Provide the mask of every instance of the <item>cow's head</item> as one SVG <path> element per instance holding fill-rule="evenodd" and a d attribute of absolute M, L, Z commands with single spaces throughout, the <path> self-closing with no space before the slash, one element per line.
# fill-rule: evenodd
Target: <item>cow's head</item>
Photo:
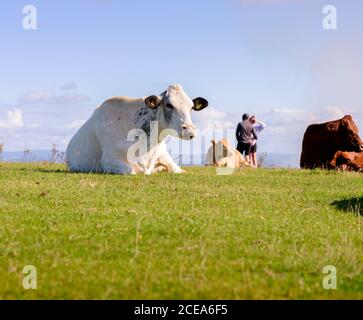
<path fill-rule="evenodd" d="M 234 154 L 234 150 L 236 150 L 232 147 L 227 139 L 224 138 L 218 141 L 214 140 L 211 140 L 213 151 L 216 157 L 216 159 L 220 159 L 224 157 L 232 156 Z"/>
<path fill-rule="evenodd" d="M 171 85 L 167 90 L 159 96 L 151 96 L 145 99 L 145 104 L 152 109 L 158 109 L 158 118 L 160 129 L 170 129 L 175 130 L 180 138 L 184 140 L 190 140 L 196 137 L 196 128 L 193 123 L 191 117 L 191 110 L 200 111 L 208 106 L 208 101 L 201 97 L 191 100 L 180 85 Z"/>
<path fill-rule="evenodd" d="M 339 124 L 338 131 L 338 135 L 340 150 L 346 151 L 357 152 L 363 152 L 363 142 L 359 135 L 359 130 L 357 126 L 350 115 L 346 115 L 345 117 L 341 119 Z"/>

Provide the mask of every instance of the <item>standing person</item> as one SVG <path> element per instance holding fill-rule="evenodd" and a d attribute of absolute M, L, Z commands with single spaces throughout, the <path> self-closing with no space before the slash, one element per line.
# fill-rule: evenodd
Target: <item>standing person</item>
<path fill-rule="evenodd" d="M 250 150 L 253 143 L 253 140 L 257 140 L 258 136 L 256 131 L 252 124 L 249 120 L 250 116 L 248 114 L 244 114 L 242 118 L 242 122 L 239 123 L 236 130 L 236 138 L 238 143 L 237 145 L 237 149 L 242 155 L 245 154 L 246 160 L 248 162 L 251 164 L 250 154 Z"/>
<path fill-rule="evenodd" d="M 257 139 L 253 139 L 252 144 L 250 151 L 251 164 L 252 164 L 256 169 L 258 165 L 257 160 Z M 255 116 L 251 116 L 249 120 L 257 133 L 260 134 L 260 132 L 264 130 L 266 126 L 263 122 L 258 121 Z"/>

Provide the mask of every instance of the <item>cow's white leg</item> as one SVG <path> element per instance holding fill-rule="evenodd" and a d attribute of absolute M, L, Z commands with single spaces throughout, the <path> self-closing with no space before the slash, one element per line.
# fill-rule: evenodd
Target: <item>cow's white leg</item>
<path fill-rule="evenodd" d="M 160 149 L 153 152 L 150 153 L 152 154 L 149 154 L 150 157 L 148 161 L 144 171 L 145 175 L 151 175 L 155 170 L 156 164 L 159 158 L 160 152 L 163 149 Z"/>
<path fill-rule="evenodd" d="M 162 141 L 160 144 L 153 147 L 152 150 L 150 150 L 146 156 L 145 163 L 146 163 L 144 172 L 146 175 L 150 175 L 155 172 L 156 163 L 157 163 L 159 159 L 161 154 L 163 154 L 164 150 L 166 150 L 166 146 L 164 142 Z"/>
<path fill-rule="evenodd" d="M 168 152 L 167 150 L 164 150 L 160 156 L 160 160 L 165 163 L 166 163 L 170 171 L 173 173 L 179 174 L 185 172 L 181 168 L 174 160 Z"/>
<path fill-rule="evenodd" d="M 129 166 L 117 157 L 113 155 L 106 154 L 102 156 L 101 163 L 102 168 L 104 173 L 120 174 L 124 175 L 129 174 L 136 174 L 135 170 L 131 167 Z"/>
<path fill-rule="evenodd" d="M 147 168 L 146 168 L 144 172 L 146 176 L 147 175 L 151 175 L 154 171 L 155 169 L 156 159 L 152 159 L 149 164 Z"/>

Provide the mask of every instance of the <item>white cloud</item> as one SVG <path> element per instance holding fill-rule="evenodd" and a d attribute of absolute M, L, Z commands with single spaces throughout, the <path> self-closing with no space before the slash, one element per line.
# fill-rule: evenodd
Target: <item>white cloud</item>
<path fill-rule="evenodd" d="M 82 120 L 77 120 L 73 121 L 65 126 L 68 129 L 78 129 L 87 121 L 84 119 L 80 119 Z"/>
<path fill-rule="evenodd" d="M 193 116 L 198 127 L 202 131 L 210 131 L 217 130 L 230 129 L 235 126 L 235 121 L 231 115 L 227 115 L 226 113 L 211 107 L 203 111 L 194 113 Z"/>
<path fill-rule="evenodd" d="M 70 82 L 72 83 L 67 83 L 60 87 L 60 90 L 68 92 L 64 93 L 60 93 L 58 89 L 40 90 L 30 91 L 23 94 L 18 98 L 18 103 L 29 104 L 48 104 L 55 105 L 70 104 L 74 104 L 86 102 L 90 100 L 90 97 L 86 95 L 78 93 L 73 91 L 77 88 L 77 84 Z"/>
<path fill-rule="evenodd" d="M 45 104 L 57 105 L 66 104 L 74 104 L 86 102 L 90 100 L 89 96 L 73 92 L 71 93 L 59 94 L 53 90 L 47 91 L 34 91 L 28 92 L 22 95 L 18 98 L 19 103 L 30 104 L 38 103 Z"/>
<path fill-rule="evenodd" d="M 279 124 L 283 123 L 288 124 L 292 124 L 298 122 L 307 122 L 314 121 L 314 114 L 310 111 L 304 110 L 306 109 L 288 108 L 274 108 L 266 114 L 273 122 Z"/>
<path fill-rule="evenodd" d="M 287 129 L 286 128 L 281 126 L 276 126 L 278 127 L 267 127 L 264 132 L 272 135 L 285 135 L 287 133 Z"/>
<path fill-rule="evenodd" d="M 47 91 L 34 91 L 28 92 L 24 94 L 19 97 L 19 102 L 26 103 L 31 103 L 44 102 L 48 101 L 54 97 L 55 95 L 56 94 L 52 91 L 51 90 Z"/>
<path fill-rule="evenodd" d="M 0 120 L 0 128 L 9 129 L 18 128 L 22 128 L 24 125 L 22 115 L 22 111 L 19 109 L 17 108 L 13 111 L 9 110 L 7 113 L 7 119 L 5 120 Z"/>
<path fill-rule="evenodd" d="M 334 118 L 341 118 L 345 116 L 343 109 L 339 107 L 335 107 L 331 106 L 329 107 L 325 107 L 323 110 L 325 111 Z"/>

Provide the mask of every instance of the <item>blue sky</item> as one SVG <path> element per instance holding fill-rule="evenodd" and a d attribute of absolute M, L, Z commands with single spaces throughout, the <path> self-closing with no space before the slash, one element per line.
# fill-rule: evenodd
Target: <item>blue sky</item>
<path fill-rule="evenodd" d="M 70 138 L 98 104 L 114 95 L 144 96 L 162 92 L 169 84 L 180 83 L 191 97 L 204 96 L 210 101 L 210 109 L 195 115 L 195 122 L 206 131 L 214 129 L 233 129 L 244 111 L 254 113 L 269 126 L 261 135 L 259 150 L 269 152 L 299 152 L 303 132 L 307 124 L 318 121 L 327 121 L 348 113 L 353 115 L 363 131 L 363 2 L 358 0 L 182 0 L 171 1 L 153 0 L 64 0 L 60 1 L 32 0 L 24 1 L 14 0 L 0 6 L 0 41 L 1 45 L 0 64 L 0 142 L 5 142 L 6 150 L 47 149 L 54 143 L 64 150 Z M 38 12 L 38 31 L 27 31 L 22 28 L 22 8 L 28 4 L 34 5 Z M 322 8 L 328 4 L 336 5 L 338 15 L 338 29 L 327 31 L 322 28 Z"/>

